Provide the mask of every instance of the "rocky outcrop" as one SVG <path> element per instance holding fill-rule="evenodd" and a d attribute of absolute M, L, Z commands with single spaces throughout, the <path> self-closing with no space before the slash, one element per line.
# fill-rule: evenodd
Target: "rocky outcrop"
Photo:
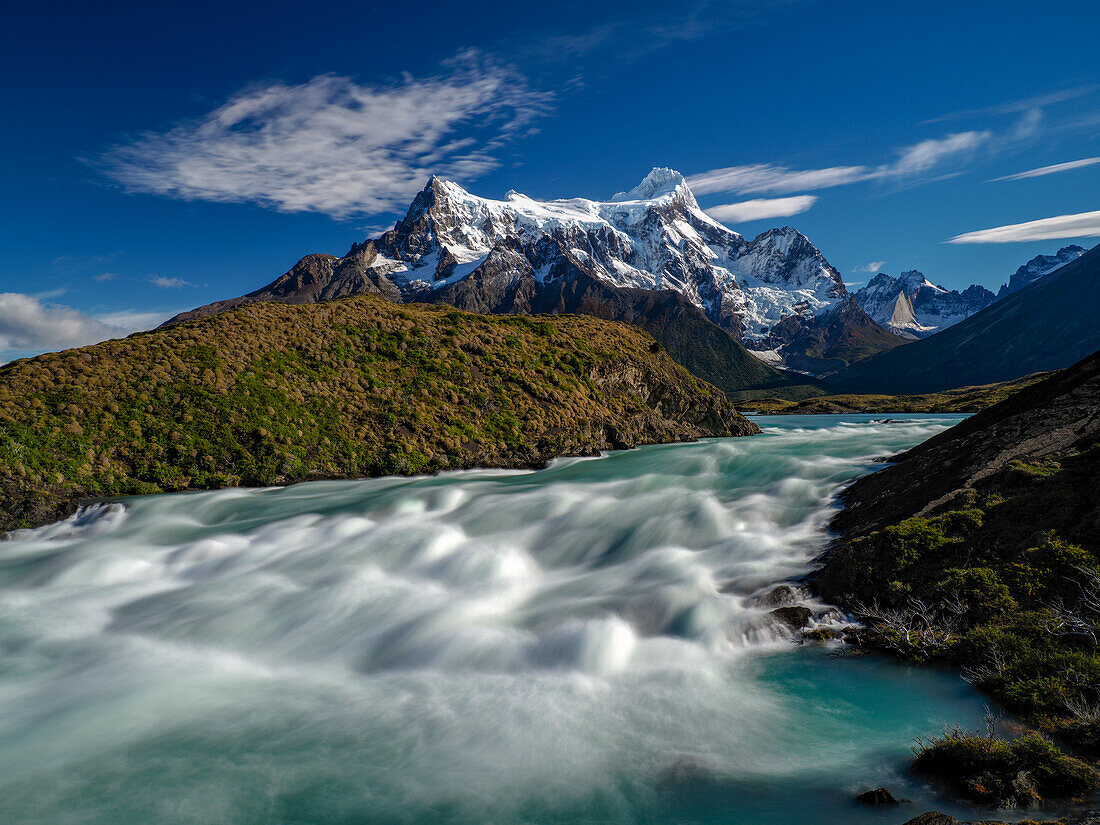
<path fill-rule="evenodd" d="M 924 514 L 949 506 L 954 499 L 963 500 L 967 491 L 1019 460 L 1034 462 L 1081 450 L 1100 439 L 1100 352 L 1069 368 L 1055 374 L 966 419 L 945 432 L 896 457 L 890 467 L 862 478 L 841 494 L 845 509 L 833 520 L 833 528 L 843 534 L 864 534 L 909 517 Z"/>

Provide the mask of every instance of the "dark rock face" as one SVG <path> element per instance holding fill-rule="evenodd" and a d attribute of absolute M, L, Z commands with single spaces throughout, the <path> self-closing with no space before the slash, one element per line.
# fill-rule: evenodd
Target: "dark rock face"
<path fill-rule="evenodd" d="M 1100 352 L 957 424 L 949 430 L 896 457 L 896 462 L 886 469 L 860 479 L 841 495 L 845 508 L 833 521 L 832 528 L 843 534 L 863 534 L 943 506 L 969 488 L 1009 465 L 1015 459 L 1039 460 L 1087 446 L 1100 437 Z"/>
<path fill-rule="evenodd" d="M 937 812 L 927 812 L 907 821 L 904 825 L 961 825 L 959 820 L 951 816 Z"/>
<path fill-rule="evenodd" d="M 877 324 L 852 298 L 848 298 L 826 312 L 815 316 L 791 315 L 775 326 L 759 349 L 778 349 L 789 368 L 827 378 L 859 360 L 904 344 L 905 340 Z"/>

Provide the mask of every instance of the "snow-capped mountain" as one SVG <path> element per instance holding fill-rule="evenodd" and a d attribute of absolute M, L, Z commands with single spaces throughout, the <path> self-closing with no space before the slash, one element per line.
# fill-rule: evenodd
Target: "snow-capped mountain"
<path fill-rule="evenodd" d="M 434 178 L 416 198 L 406 218 L 374 243 L 379 254 L 371 267 L 388 277 L 407 299 L 415 300 L 465 278 L 487 262 L 498 246 L 514 241 L 532 266 L 537 281 L 555 278 L 553 263 L 566 255 L 593 276 L 613 286 L 646 289 L 674 289 L 706 313 L 707 317 L 748 343 L 763 338 L 773 325 L 792 313 L 820 314 L 846 293 L 839 274 L 804 236 L 789 227 L 767 231 L 750 242 L 704 213 L 679 172 L 655 167 L 637 187 L 604 202 L 581 199 L 539 201 L 512 191 L 501 201 L 475 196 L 454 183 Z"/>
<path fill-rule="evenodd" d="M 587 305 L 580 299 L 576 283 L 597 284 L 606 304 L 608 289 L 645 291 L 672 290 L 749 349 L 774 350 L 771 358 L 781 360 L 798 339 L 791 327 L 810 326 L 850 299 L 839 273 L 804 235 L 789 227 L 770 230 L 749 241 L 704 213 L 679 172 L 656 167 L 634 188 L 602 202 L 580 198 L 541 201 L 513 191 L 500 201 L 473 195 L 455 183 L 434 177 L 415 197 L 405 217 L 380 237 L 355 245 L 343 259 L 313 254 L 267 287 L 243 297 L 205 307 L 177 317 L 173 322 L 257 300 L 313 301 L 372 291 L 392 300 L 442 302 L 482 312 L 575 311 L 616 316 L 591 307 L 594 293 L 586 285 Z M 785 330 L 781 347 L 767 338 L 782 321 Z"/>
<path fill-rule="evenodd" d="M 896 277 L 880 272 L 854 295 L 857 304 L 880 325 L 903 337 L 913 339 L 925 337 L 955 324 L 987 306 L 995 300 L 994 294 L 980 285 L 972 285 L 962 292 L 947 289 L 931 282 L 920 271 L 910 270 Z"/>
<path fill-rule="evenodd" d="M 1038 255 L 1019 268 L 1011 277 L 1007 284 L 1003 284 L 997 294 L 998 299 L 1019 290 L 1044 276 L 1049 274 L 1084 254 L 1086 250 L 1078 245 L 1072 245 L 1059 249 L 1055 255 Z"/>

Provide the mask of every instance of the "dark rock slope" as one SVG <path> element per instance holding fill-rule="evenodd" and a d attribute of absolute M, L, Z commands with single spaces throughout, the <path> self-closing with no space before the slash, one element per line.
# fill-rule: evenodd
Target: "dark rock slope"
<path fill-rule="evenodd" d="M 130 338 L 14 362 L 0 369 L 0 530 L 53 521 L 86 499 L 240 485 L 259 486 L 311 479 L 418 473 L 469 467 L 537 467 L 556 456 L 715 436 L 750 435 L 758 429 L 739 415 L 724 394 L 679 367 L 653 339 L 632 326 L 583 317 L 487 317 L 444 307 L 397 305 L 370 295 L 298 306 L 277 303 L 254 304 Z"/>
<path fill-rule="evenodd" d="M 1081 451 L 1100 438 L 1100 352 L 1017 393 L 897 457 L 891 467 L 860 479 L 841 496 L 846 508 L 834 519 L 834 528 L 844 534 L 865 533 L 916 515 L 921 515 L 952 505 L 953 501 L 1016 462 L 1040 462 Z"/>
<path fill-rule="evenodd" d="M 957 387 L 1011 380 L 1036 372 L 1065 368 L 1100 348 L 1100 247 L 1096 247 L 1057 270 L 1000 299 L 987 308 L 935 335 L 872 357 L 852 366 L 831 380 L 839 390 L 853 392 L 877 392 L 893 394 L 931 392 Z"/>

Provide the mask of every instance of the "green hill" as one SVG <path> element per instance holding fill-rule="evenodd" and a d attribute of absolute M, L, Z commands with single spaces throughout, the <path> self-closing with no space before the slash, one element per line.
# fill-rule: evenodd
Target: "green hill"
<path fill-rule="evenodd" d="M 445 307 L 397 305 L 369 295 L 304 306 L 262 303 L 120 340 L 14 362 L 0 369 L 0 529 L 50 522 L 89 498 L 242 485 L 261 486 L 310 479 L 417 473 L 467 467 L 535 467 L 555 456 L 720 435 L 745 435 L 756 431 L 720 392 L 673 362 L 662 347 L 635 327 L 583 317 L 482 316 Z"/>

